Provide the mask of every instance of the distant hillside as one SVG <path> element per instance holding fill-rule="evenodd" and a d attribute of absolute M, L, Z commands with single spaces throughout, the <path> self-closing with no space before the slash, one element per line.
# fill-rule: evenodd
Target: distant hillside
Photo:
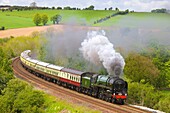
<path fill-rule="evenodd" d="M 104 22 L 97 25 L 95 26 L 107 26 L 122 27 L 139 28 L 153 28 L 155 29 L 166 28 L 164 29 L 168 28 L 169 30 L 170 26 L 170 14 L 164 13 L 151 13 L 139 12 L 135 12 L 133 13 L 129 13 L 129 14 L 124 16 L 123 14 L 123 16 L 119 15 L 114 18 L 109 19 L 109 20 Z"/>
<path fill-rule="evenodd" d="M 94 24 L 94 22 L 103 18 L 105 18 L 114 14 L 117 11 L 111 10 L 32 10 L 28 11 L 15 11 L 9 12 L 11 11 L 0 12 L 0 27 L 4 25 L 6 29 L 17 28 L 19 28 L 35 26 L 35 25 L 32 20 L 33 16 L 37 13 L 41 14 L 47 14 L 49 18 L 48 25 L 53 23 L 50 21 L 50 17 L 54 15 L 59 14 L 62 16 L 62 20 L 60 24 L 71 24 L 91 26 L 106 26 L 125 27 L 151 27 L 155 28 L 164 27 L 170 27 L 170 14 L 154 13 L 130 13 L 126 15 L 119 15 L 111 18 L 106 21 L 99 23 Z"/>

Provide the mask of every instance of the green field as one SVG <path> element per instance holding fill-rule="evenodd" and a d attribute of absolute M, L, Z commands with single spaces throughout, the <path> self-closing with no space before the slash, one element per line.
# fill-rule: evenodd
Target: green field
<path fill-rule="evenodd" d="M 170 28 L 170 14 L 152 13 L 141 13 L 143 12 L 138 13 L 134 12 L 136 13 L 130 13 L 126 15 L 121 15 L 114 17 L 111 19 L 102 23 L 97 25 L 98 26 L 108 26 L 125 27 L 132 27 L 153 28 Z"/>
<path fill-rule="evenodd" d="M 0 27 L 4 25 L 6 29 L 17 28 L 19 28 L 35 26 L 35 25 L 32 20 L 33 16 L 37 13 L 43 14 L 47 14 L 49 18 L 54 15 L 56 14 L 60 14 L 62 17 L 61 25 L 62 24 L 75 24 L 93 26 L 106 26 L 125 27 L 136 27 L 161 28 L 170 28 L 170 14 L 147 13 L 130 13 L 126 15 L 121 15 L 113 17 L 110 19 L 101 23 L 95 24 L 96 25 L 93 24 L 94 22 L 95 21 L 115 13 L 115 11 L 111 11 L 107 10 L 108 11 L 102 10 L 33 10 L 29 11 L 26 11 L 0 12 Z M 52 24 L 52 22 L 50 21 L 48 21 L 48 25 Z"/>
<path fill-rule="evenodd" d="M 19 28 L 26 27 L 35 26 L 35 25 L 32 20 L 33 16 L 37 13 L 42 14 L 47 14 L 50 20 L 50 17 L 55 15 L 56 14 L 60 14 L 62 16 L 62 20 L 61 23 L 63 24 L 72 23 L 79 24 L 93 25 L 93 22 L 98 19 L 105 16 L 105 15 L 109 15 L 114 13 L 114 11 L 93 11 L 85 10 L 81 11 L 69 10 L 35 10 L 31 11 L 22 11 L 4 12 L 0 12 L 0 26 L 5 26 L 7 29 L 12 28 Z M 51 21 L 48 21 L 48 24 L 52 24 L 52 22 Z"/>

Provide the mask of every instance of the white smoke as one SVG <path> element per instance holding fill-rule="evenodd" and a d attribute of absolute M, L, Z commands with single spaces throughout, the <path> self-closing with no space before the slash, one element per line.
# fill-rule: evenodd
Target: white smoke
<path fill-rule="evenodd" d="M 106 69 L 109 74 L 110 75 L 119 76 L 123 70 L 125 65 L 125 63 L 123 58 L 119 53 L 114 50 L 113 45 L 108 39 L 105 35 L 105 33 L 104 31 L 100 32 L 94 31 L 90 31 L 89 33 L 88 31 L 87 37 L 81 44 L 82 48 L 81 46 L 80 51 L 82 52 L 85 59 L 97 65 L 99 65 L 103 64 L 104 68 L 106 68 Z"/>

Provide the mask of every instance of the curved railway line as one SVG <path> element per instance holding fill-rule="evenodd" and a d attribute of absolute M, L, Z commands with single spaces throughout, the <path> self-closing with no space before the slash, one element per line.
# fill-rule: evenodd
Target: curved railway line
<path fill-rule="evenodd" d="M 28 82 L 34 85 L 35 86 L 37 86 L 42 89 L 46 91 L 48 90 L 50 92 L 47 92 L 57 97 L 59 97 L 59 95 L 64 95 L 64 97 L 68 98 L 68 101 L 70 97 L 71 98 L 77 101 L 77 103 L 81 103 L 86 105 L 88 103 L 87 107 L 93 108 L 101 111 L 105 113 L 147 113 L 150 111 L 147 111 L 137 108 L 127 105 L 118 105 L 107 102 L 85 95 L 69 89 L 65 88 L 64 88 L 53 83 L 51 83 L 42 79 L 37 77 L 34 75 L 30 73 L 22 67 L 21 62 L 18 56 L 17 58 L 13 59 L 13 61 L 12 65 L 15 76 Z"/>

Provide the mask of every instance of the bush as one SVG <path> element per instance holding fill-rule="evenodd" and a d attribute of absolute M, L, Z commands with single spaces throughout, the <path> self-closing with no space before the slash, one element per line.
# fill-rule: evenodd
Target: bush
<path fill-rule="evenodd" d="M 9 81 L 7 85 L 7 88 L 4 89 L 2 93 L 4 95 L 0 96 L 0 111 L 3 113 L 12 113 L 16 112 L 21 113 L 21 112 L 34 113 L 40 113 L 44 112 L 44 107 L 45 101 L 44 94 L 41 92 L 33 90 L 33 87 L 22 81 L 17 79 L 13 79 Z"/>
<path fill-rule="evenodd" d="M 42 17 L 42 21 L 43 25 L 47 25 L 46 24 L 48 21 L 48 17 L 46 14 L 42 15 L 41 19 Z"/>
<path fill-rule="evenodd" d="M 153 85 L 155 83 L 155 79 L 157 78 L 159 74 L 159 70 L 157 68 L 148 57 L 142 56 L 138 54 L 132 53 L 131 55 L 130 53 L 126 59 L 126 63 L 124 71 L 127 78 L 129 78 L 133 81 L 136 82 L 140 82 L 143 78 L 145 81 L 146 84 L 147 82 Z"/>
<path fill-rule="evenodd" d="M 3 25 L 1 29 L 4 30 L 5 30 L 5 27 Z"/>
<path fill-rule="evenodd" d="M 40 13 L 39 15 L 38 13 L 34 15 L 33 20 L 33 21 L 36 25 L 37 26 L 41 23 L 42 19 L 40 15 Z"/>
<path fill-rule="evenodd" d="M 0 29 L 1 30 L 5 30 L 5 27 L 3 25 Z"/>
<path fill-rule="evenodd" d="M 159 102 L 159 99 L 163 96 L 159 93 L 161 92 L 156 91 L 153 86 L 149 85 L 150 84 L 145 84 L 133 82 L 134 83 L 129 83 L 128 96 L 128 103 L 133 104 L 135 104 L 145 106 L 152 108 Z"/>
<path fill-rule="evenodd" d="M 57 23 L 57 24 L 61 21 L 62 17 L 62 16 L 58 14 L 56 15 L 55 15 L 51 17 L 51 21 L 53 21 L 53 24 Z"/>
<path fill-rule="evenodd" d="M 170 96 L 167 96 L 163 98 L 159 101 L 159 103 L 155 105 L 155 109 L 158 109 L 163 111 L 167 113 L 170 113 L 170 103 L 169 105 L 170 100 Z"/>

